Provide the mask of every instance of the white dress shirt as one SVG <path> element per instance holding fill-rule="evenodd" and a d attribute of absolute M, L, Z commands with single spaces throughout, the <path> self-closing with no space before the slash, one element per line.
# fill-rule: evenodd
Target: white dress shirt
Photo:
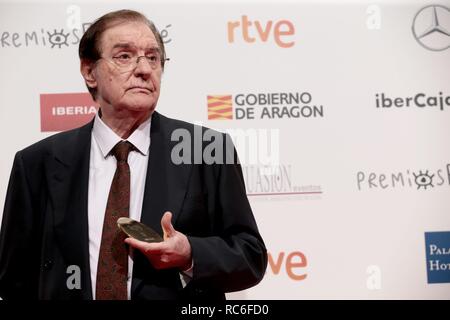
<path fill-rule="evenodd" d="M 96 298 L 96 281 L 98 261 L 101 242 L 104 217 L 111 184 L 116 170 L 117 164 L 116 158 L 109 153 L 115 145 L 123 139 L 103 122 L 97 113 L 94 120 L 91 141 L 89 173 L 88 206 L 89 245 L 90 271 L 93 297 Z M 151 116 L 149 119 L 142 123 L 127 139 L 138 151 L 131 151 L 128 157 L 128 162 L 130 169 L 130 200 L 129 217 L 137 221 L 141 221 L 141 214 L 144 196 L 150 144 L 151 140 L 150 138 Z M 192 279 L 193 273 L 193 261 L 191 267 L 179 275 L 183 288 Z M 127 284 L 128 300 L 131 296 L 131 287 L 133 264 L 133 260 L 129 256 Z"/>
<path fill-rule="evenodd" d="M 105 124 L 98 115 L 95 116 L 92 134 L 90 156 L 88 200 L 89 251 L 90 261 L 90 269 L 93 297 L 96 297 L 96 283 L 97 269 L 102 233 L 105 212 L 109 193 L 112 180 L 116 170 L 117 162 L 114 156 L 109 154 L 113 147 L 122 140 L 116 133 Z M 130 202 L 129 217 L 137 221 L 141 221 L 141 216 L 149 154 L 151 117 L 139 126 L 127 139 L 139 151 L 131 151 L 128 157 L 128 161 L 130 169 Z M 133 264 L 133 260 L 129 257 L 127 288 L 128 294 L 128 299 L 130 299 L 130 294 Z"/>

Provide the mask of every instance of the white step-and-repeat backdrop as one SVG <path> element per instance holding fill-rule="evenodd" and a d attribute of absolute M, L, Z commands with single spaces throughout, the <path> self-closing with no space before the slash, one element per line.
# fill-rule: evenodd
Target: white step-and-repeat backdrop
<path fill-rule="evenodd" d="M 125 1 L 68 1 L 0 1 L 0 132 L 2 139 L 0 163 L 0 198 L 3 203 L 15 152 L 49 135 L 83 124 L 91 119 L 95 111 L 79 72 L 78 45 L 83 32 L 95 19 L 107 12 L 123 8 L 139 10 L 155 22 L 162 34 L 170 60 L 163 75 L 161 96 L 157 109 L 165 115 L 229 132 L 235 140 L 243 167 L 249 199 L 269 251 L 269 264 L 264 280 L 252 289 L 227 295 L 232 299 L 450 299 L 450 1 L 401 0 L 383 1 Z"/>

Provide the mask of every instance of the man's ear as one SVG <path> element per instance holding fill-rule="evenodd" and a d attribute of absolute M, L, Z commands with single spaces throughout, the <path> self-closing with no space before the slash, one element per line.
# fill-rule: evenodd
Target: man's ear
<path fill-rule="evenodd" d="M 82 75 L 85 80 L 86 84 L 89 88 L 96 88 L 97 86 L 97 82 L 94 73 L 94 68 L 95 62 L 84 60 L 83 59 L 80 63 L 80 70 Z"/>

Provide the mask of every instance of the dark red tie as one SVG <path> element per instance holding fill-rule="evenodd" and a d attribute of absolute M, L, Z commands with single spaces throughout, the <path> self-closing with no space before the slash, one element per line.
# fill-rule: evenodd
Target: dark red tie
<path fill-rule="evenodd" d="M 130 189 L 130 169 L 127 161 L 129 152 L 133 149 L 133 145 L 126 141 L 121 141 L 113 148 L 111 152 L 117 159 L 117 167 L 112 182 L 108 198 L 104 220 L 101 244 L 99 255 L 96 284 L 96 300 L 127 300 L 128 254 L 126 245 L 123 241 L 127 236 L 117 228 L 117 219 L 120 217 L 129 217 Z"/>

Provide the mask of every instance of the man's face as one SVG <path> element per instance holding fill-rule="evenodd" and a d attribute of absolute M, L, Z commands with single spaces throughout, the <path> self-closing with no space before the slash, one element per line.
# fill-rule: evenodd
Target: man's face
<path fill-rule="evenodd" d="M 115 112 L 119 112 L 125 109 L 131 111 L 148 111 L 153 112 L 160 94 L 160 85 L 162 69 L 160 64 L 153 68 L 145 58 L 140 58 L 135 68 L 130 70 L 120 66 L 120 62 L 130 58 L 134 59 L 139 56 L 144 56 L 151 57 L 159 47 L 154 35 L 148 26 L 142 22 L 127 22 L 115 26 L 105 31 L 102 35 L 100 41 L 100 50 L 102 59 L 97 61 L 93 70 L 93 74 L 97 88 L 97 100 L 102 108 L 112 108 Z"/>

